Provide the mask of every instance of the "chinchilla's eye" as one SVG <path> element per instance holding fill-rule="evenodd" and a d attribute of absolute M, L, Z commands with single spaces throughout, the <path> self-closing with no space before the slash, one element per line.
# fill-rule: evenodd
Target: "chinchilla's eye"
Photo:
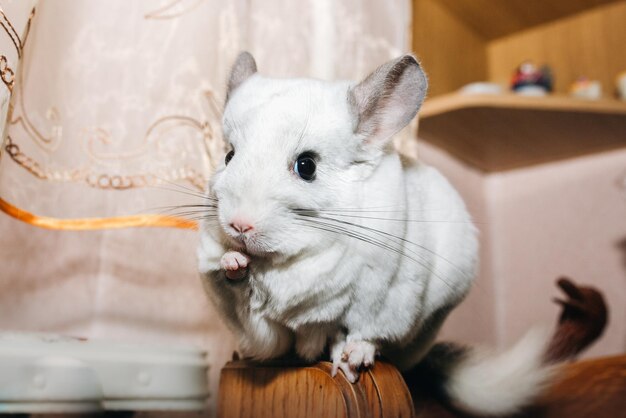
<path fill-rule="evenodd" d="M 232 150 L 228 152 L 225 157 L 225 164 L 228 165 L 228 164 L 233 157 L 235 153 L 234 150 Z"/>
<path fill-rule="evenodd" d="M 316 164 L 314 154 L 310 152 L 304 152 L 298 156 L 294 164 L 293 170 L 297 174 L 305 181 L 313 181 L 315 177 L 316 168 Z"/>

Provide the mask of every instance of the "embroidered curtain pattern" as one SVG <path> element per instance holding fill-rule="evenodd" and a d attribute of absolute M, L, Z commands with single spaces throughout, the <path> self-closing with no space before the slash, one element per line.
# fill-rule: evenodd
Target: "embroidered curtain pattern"
<path fill-rule="evenodd" d="M 80 229 L 150 225 L 193 227 L 191 223 L 152 214 L 157 207 L 184 202 L 183 194 L 164 193 L 162 186 L 174 183 L 201 193 L 213 168 L 223 156 L 220 123 L 224 84 L 229 66 L 239 49 L 252 49 L 263 72 L 278 76 L 312 76 L 325 79 L 362 77 L 376 65 L 403 52 L 408 30 L 408 4 L 382 5 L 369 1 L 310 1 L 308 13 L 302 13 L 302 2 L 258 2 L 194 0 L 92 2 L 45 0 L 35 7 L 35 1 L 8 4 L 21 10 L 16 24 L 11 23 L 12 18 L 3 13 L 4 42 L 17 56 L 0 59 L 0 73 L 5 86 L 4 103 L 7 112 L 0 177 L 0 191 L 4 211 L 41 226 L 65 229 Z M 92 222 L 68 222 L 73 218 L 101 218 Z M 374 19 L 373 9 L 387 14 Z M 404 24 L 391 26 L 391 16 Z M 18 208 L 36 216 L 23 215 Z"/>
<path fill-rule="evenodd" d="M 220 366 L 231 357 L 235 344 L 206 301 L 196 270 L 196 232 L 186 230 L 194 224 L 169 217 L 157 208 L 199 201 L 193 194 L 201 192 L 215 164 L 223 158 L 220 117 L 229 67 L 240 50 L 252 51 L 263 73 L 280 77 L 309 76 L 327 79 L 359 79 L 381 63 L 407 50 L 410 12 L 408 0 L 313 0 L 307 1 L 263 0 L 0 0 L 0 78 L 0 123 L 3 133 L 0 166 L 0 253 L 0 329 L 56 332 L 85 337 L 197 345 L 209 350 L 211 392 L 216 393 Z M 180 228 L 127 228 L 127 226 L 174 226 Z M 415 142 L 408 140 L 401 145 L 410 148 Z"/>

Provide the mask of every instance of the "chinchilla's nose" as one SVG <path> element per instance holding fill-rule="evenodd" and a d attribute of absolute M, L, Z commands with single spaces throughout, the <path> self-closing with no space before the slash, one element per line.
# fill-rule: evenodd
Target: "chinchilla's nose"
<path fill-rule="evenodd" d="M 241 234 L 248 232 L 254 229 L 252 223 L 244 219 L 240 218 L 233 218 L 230 223 L 229 226 L 237 232 Z"/>

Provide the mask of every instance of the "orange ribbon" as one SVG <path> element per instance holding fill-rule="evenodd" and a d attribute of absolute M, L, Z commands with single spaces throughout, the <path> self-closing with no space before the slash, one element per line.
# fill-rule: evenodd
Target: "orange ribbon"
<path fill-rule="evenodd" d="M 18 208 L 11 204 L 0 198 L 0 210 L 12 217 L 26 223 L 46 229 L 78 231 L 105 229 L 115 229 L 135 227 L 168 227 L 186 229 L 197 230 L 198 226 L 197 222 L 172 216 L 151 214 L 104 218 L 91 218 L 63 219 L 39 216 Z"/>

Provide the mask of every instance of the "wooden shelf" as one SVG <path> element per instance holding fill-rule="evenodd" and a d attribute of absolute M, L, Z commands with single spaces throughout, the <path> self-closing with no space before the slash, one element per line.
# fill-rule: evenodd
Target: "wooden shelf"
<path fill-rule="evenodd" d="M 615 100 L 590 101 L 561 96 L 531 97 L 512 95 L 472 95 L 450 94 L 427 100 L 420 113 L 419 137 L 449 152 L 456 157 L 485 172 L 497 172 L 626 147 L 626 103 Z"/>
<path fill-rule="evenodd" d="M 540 110 L 564 111 L 588 113 L 613 113 L 626 115 L 626 102 L 608 99 L 598 100 L 588 100 L 556 95 L 551 95 L 543 97 L 532 97 L 513 94 L 492 95 L 466 94 L 453 93 L 426 100 L 420 112 L 421 119 L 463 108 L 476 107 L 483 107 Z"/>

